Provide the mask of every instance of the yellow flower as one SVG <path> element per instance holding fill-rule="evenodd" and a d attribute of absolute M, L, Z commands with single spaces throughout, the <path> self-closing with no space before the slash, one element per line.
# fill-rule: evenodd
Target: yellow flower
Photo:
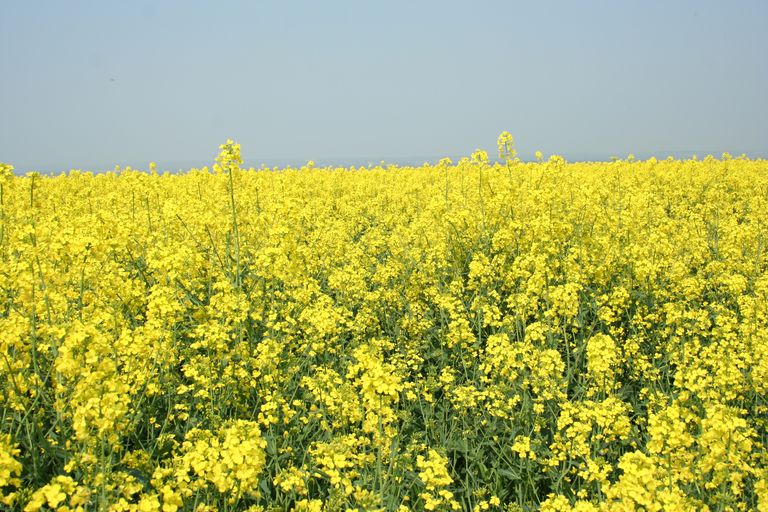
<path fill-rule="evenodd" d="M 20 453 L 18 446 L 12 443 L 10 435 L 0 435 L 0 503 L 10 506 L 15 499 L 15 493 L 6 491 L 7 488 L 18 488 L 21 484 L 20 476 L 22 471 L 22 465 L 16 459 Z"/>
<path fill-rule="evenodd" d="M 506 162 L 508 162 L 516 156 L 516 151 L 513 146 L 514 146 L 514 140 L 512 136 L 509 132 L 505 131 L 499 135 L 497 140 L 498 156 Z"/>

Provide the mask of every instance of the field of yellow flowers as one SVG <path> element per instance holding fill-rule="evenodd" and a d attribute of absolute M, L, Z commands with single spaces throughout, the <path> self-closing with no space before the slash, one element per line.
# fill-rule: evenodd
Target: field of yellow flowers
<path fill-rule="evenodd" d="M 735 157 L 570 163 L 559 157 L 528 163 L 515 159 L 509 136 L 500 137 L 501 164 L 480 151 L 462 161 L 412 167 L 243 169 L 238 144 L 224 144 L 215 166 L 173 175 L 124 169 L 97 175 L 74 171 L 58 177 L 14 176 L 9 165 L 0 168 L 0 507 L 23 511 L 422 511 L 768 510 L 768 161 Z"/>

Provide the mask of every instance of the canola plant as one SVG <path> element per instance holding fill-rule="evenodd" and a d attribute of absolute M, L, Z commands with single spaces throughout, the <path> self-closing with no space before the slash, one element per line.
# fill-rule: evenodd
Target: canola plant
<path fill-rule="evenodd" d="M 367 511 L 450 510 L 493 511 L 768 510 L 768 162 L 740 157 L 570 163 L 559 157 L 525 163 L 516 158 L 511 135 L 501 134 L 499 163 L 480 150 L 462 161 L 412 167 L 244 169 L 237 143 L 224 144 L 215 166 L 172 175 L 126 169 L 101 174 L 73 171 L 63 176 L 15 176 L 9 164 L 0 167 L 0 498 L 4 508 L 25 511 Z"/>

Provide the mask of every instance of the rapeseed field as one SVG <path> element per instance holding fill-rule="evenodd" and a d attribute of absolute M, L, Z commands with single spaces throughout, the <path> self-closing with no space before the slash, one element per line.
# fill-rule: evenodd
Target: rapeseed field
<path fill-rule="evenodd" d="M 0 167 L 0 499 L 6 509 L 25 511 L 450 511 L 768 510 L 768 161 L 734 157 L 571 163 L 558 156 L 527 163 L 516 158 L 511 135 L 499 137 L 499 162 L 480 151 L 456 163 L 403 167 L 244 169 L 237 143 L 225 143 L 213 167 L 173 174 L 123 169 L 101 174 L 73 171 L 63 176 L 15 175 L 10 165 Z"/>

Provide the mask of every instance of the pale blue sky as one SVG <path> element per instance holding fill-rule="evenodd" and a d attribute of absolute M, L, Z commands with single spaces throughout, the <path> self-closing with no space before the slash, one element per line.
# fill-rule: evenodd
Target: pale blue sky
<path fill-rule="evenodd" d="M 322 163 L 368 160 L 404 161 L 470 154 L 477 147 L 494 152 L 497 134 L 510 130 L 524 158 L 537 150 L 577 159 L 617 156 L 722 153 L 768 155 L 768 1 L 405 1 L 157 2 L 0 0 L 0 160 L 27 169 L 55 170 L 145 164 L 152 160 L 172 166 L 211 162 L 219 144 L 229 137 L 241 142 L 247 163 L 293 163 L 314 159 Z"/>

